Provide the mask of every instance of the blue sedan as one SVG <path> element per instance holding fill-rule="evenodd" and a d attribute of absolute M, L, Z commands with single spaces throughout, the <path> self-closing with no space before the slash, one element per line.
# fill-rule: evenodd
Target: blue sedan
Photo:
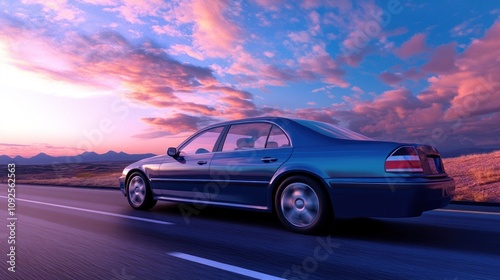
<path fill-rule="evenodd" d="M 151 209 L 158 200 L 178 202 L 184 214 L 190 215 L 209 205 L 258 211 L 275 212 L 283 225 L 290 230 L 301 233 L 315 233 L 323 228 L 336 217 L 407 217 L 420 216 L 422 212 L 446 206 L 453 197 L 455 189 L 454 180 L 446 174 L 440 154 L 434 147 L 427 145 L 380 141 L 376 141 L 344 128 L 326 123 L 308 120 L 277 117 L 262 117 L 226 122 L 212 125 L 197 132 L 178 146 L 169 148 L 166 154 L 145 159 L 127 166 L 119 180 L 121 190 L 133 208 L 143 210 Z"/>

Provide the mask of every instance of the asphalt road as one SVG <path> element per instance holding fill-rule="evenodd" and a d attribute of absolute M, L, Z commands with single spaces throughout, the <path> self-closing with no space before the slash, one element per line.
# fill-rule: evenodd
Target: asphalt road
<path fill-rule="evenodd" d="M 365 219 L 337 220 L 329 232 L 319 236 L 300 235 L 285 230 L 271 214 L 246 212 L 225 209 L 207 208 L 186 218 L 176 204 L 160 202 L 150 211 L 144 212 L 132 210 L 118 190 L 103 190 L 21 185 L 16 186 L 17 196 L 14 215 L 9 217 L 7 198 L 7 185 L 0 185 L 0 215 L 4 225 L 0 226 L 1 256 L 0 279 L 238 279 L 456 279 L 500 279 L 500 208 L 453 205 L 443 210 L 426 212 L 422 217 L 402 219 Z M 15 239 L 15 272 L 9 271 L 10 247 L 7 243 Z M 12 232 L 9 227 L 13 222 L 16 228 Z"/>

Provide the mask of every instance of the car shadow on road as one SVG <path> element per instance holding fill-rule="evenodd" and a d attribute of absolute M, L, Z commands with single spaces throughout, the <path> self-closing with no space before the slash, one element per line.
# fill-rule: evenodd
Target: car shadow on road
<path fill-rule="evenodd" d="M 369 218 L 347 219 L 337 219 L 332 225 L 328 233 L 335 237 L 380 242 L 387 243 L 428 247 L 491 254 L 500 256 L 500 233 L 496 230 L 465 228 L 460 228 L 456 226 L 448 226 L 444 224 L 426 224 L 418 218 L 388 219 L 373 219 Z"/>
<path fill-rule="evenodd" d="M 370 218 L 336 219 L 327 230 L 318 235 L 346 239 L 381 242 L 391 244 L 400 244 L 404 246 L 419 246 L 490 254 L 500 256 L 500 234 L 498 230 L 481 229 L 473 227 L 462 227 L 456 224 L 450 224 L 434 221 L 430 225 L 428 220 L 420 217 L 410 218 L 380 219 Z M 233 225 L 265 229 L 275 232 L 279 232 L 280 236 L 293 235 L 298 238 L 300 234 L 293 233 L 284 228 L 274 214 L 231 209 L 216 207 L 207 207 L 189 217 L 190 221 L 206 225 L 211 223 Z M 177 203 L 169 203 L 161 202 L 151 211 L 159 215 L 172 215 L 182 221 L 183 215 Z"/>
<path fill-rule="evenodd" d="M 215 221 L 225 223 L 252 226 L 265 227 L 277 229 L 282 228 L 285 230 L 279 223 L 278 219 L 271 213 L 261 212 L 257 212 L 219 207 L 213 207 L 209 206 L 201 208 L 197 208 L 194 206 L 189 204 L 181 205 L 183 204 L 163 202 L 156 205 L 153 210 L 155 212 L 168 214 L 177 216 L 184 219 L 186 215 L 189 215 L 188 219 L 194 221 Z M 193 209 L 191 213 L 189 209 Z"/>

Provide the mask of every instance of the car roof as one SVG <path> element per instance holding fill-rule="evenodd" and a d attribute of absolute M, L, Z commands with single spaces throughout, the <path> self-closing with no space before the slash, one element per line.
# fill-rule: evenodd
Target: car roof
<path fill-rule="evenodd" d="M 293 147 L 308 146 L 322 146 L 331 144 L 333 139 L 299 124 L 294 120 L 301 120 L 296 118 L 279 117 L 275 116 L 264 116 L 262 117 L 256 117 L 240 119 L 222 122 L 213 124 L 202 129 L 204 130 L 216 127 L 229 125 L 242 123 L 255 122 L 270 122 L 275 124 L 285 131 L 285 132 L 291 139 Z"/>
<path fill-rule="evenodd" d="M 291 118 L 282 117 L 272 116 L 264 116 L 260 117 L 255 117 L 238 119 L 227 121 L 216 123 L 215 123 L 209 126 L 211 127 L 223 125 L 238 123 L 244 122 L 261 121 L 271 121 L 273 122 L 281 120 L 294 120 Z"/>

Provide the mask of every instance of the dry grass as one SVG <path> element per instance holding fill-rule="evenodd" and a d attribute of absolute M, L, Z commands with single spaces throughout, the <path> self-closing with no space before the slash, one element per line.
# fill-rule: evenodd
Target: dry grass
<path fill-rule="evenodd" d="M 119 187 L 118 178 L 121 174 L 123 168 L 130 164 L 130 162 L 100 162 L 96 163 L 77 163 L 65 164 L 43 165 L 20 165 L 16 166 L 16 184 L 32 184 L 55 185 L 78 186 L 105 187 Z M 7 178 L 1 178 L 0 181 L 6 183 Z"/>
<path fill-rule="evenodd" d="M 26 184 L 49 185 L 79 186 L 94 187 L 119 187 L 118 180 L 119 175 L 120 176 L 121 172 L 117 173 L 114 173 L 97 175 L 93 177 L 80 178 L 78 177 L 58 178 L 46 179 L 35 179 L 37 178 L 19 180 L 17 184 Z"/>
<path fill-rule="evenodd" d="M 473 176 L 478 184 L 483 185 L 500 181 L 500 168 L 495 169 L 494 167 L 488 167 L 484 169 L 477 168 L 475 169 L 471 169 L 470 171 Z"/>
<path fill-rule="evenodd" d="M 456 194 L 454 200 L 459 201 L 492 202 L 500 203 L 500 151 L 496 151 L 488 154 L 476 154 L 452 158 L 444 159 L 444 163 L 447 173 L 455 179 L 456 183 Z M 16 182 L 19 184 L 42 184 L 76 186 L 109 187 L 114 187 L 118 188 L 118 179 L 123 168 L 131 162 L 104 162 L 102 163 L 80 163 L 49 165 L 35 165 L 17 166 L 16 171 Z M 0 181 L 6 184 L 6 175 Z M 2 170 L 7 170 L 6 166 Z"/>
<path fill-rule="evenodd" d="M 444 159 L 445 168 L 448 174 L 456 180 L 456 194 L 454 200 L 459 201 L 492 202 L 500 203 L 500 151 L 496 151 L 488 154 L 476 154 L 463 156 L 454 158 Z"/>

